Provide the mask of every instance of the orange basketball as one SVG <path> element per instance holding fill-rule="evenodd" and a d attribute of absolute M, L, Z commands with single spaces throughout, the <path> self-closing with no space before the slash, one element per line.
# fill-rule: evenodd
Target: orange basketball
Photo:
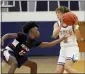
<path fill-rule="evenodd" d="M 76 15 L 74 13 L 70 12 L 63 14 L 63 22 L 68 25 L 74 25 L 76 20 L 78 19 Z"/>

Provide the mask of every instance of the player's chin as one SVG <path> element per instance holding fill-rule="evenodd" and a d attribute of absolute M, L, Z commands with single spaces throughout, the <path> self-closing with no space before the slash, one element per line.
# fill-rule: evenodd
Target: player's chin
<path fill-rule="evenodd" d="M 40 34 L 37 34 L 36 38 L 39 38 L 40 36 Z"/>
<path fill-rule="evenodd" d="M 61 18 L 59 18 L 57 19 L 61 21 Z"/>

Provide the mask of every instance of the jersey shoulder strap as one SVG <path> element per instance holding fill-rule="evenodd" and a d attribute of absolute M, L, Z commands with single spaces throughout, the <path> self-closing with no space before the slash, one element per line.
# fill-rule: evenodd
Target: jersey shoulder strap
<path fill-rule="evenodd" d="M 60 25 L 60 21 L 55 22 L 59 25 L 58 26 Z"/>

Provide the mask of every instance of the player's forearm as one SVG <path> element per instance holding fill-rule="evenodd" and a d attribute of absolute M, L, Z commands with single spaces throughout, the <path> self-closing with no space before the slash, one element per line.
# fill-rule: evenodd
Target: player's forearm
<path fill-rule="evenodd" d="M 61 27 L 60 25 L 58 28 L 59 29 L 54 30 L 53 33 L 52 38 L 56 38 L 59 34 Z"/>
<path fill-rule="evenodd" d="M 48 47 L 52 47 L 59 43 L 65 39 L 69 37 L 68 36 L 64 36 L 60 39 L 58 39 L 51 42 L 42 42 L 39 47 L 44 48 Z"/>
<path fill-rule="evenodd" d="M 60 29 L 58 29 L 54 31 L 53 32 L 52 38 L 56 38 L 59 34 Z"/>
<path fill-rule="evenodd" d="M 61 42 L 62 41 L 64 40 L 62 39 L 59 39 L 55 40 L 51 42 L 50 42 L 48 47 L 52 47 Z"/>
<path fill-rule="evenodd" d="M 17 38 L 17 34 L 15 33 L 10 33 L 6 34 L 0 39 L 4 41 L 5 40 L 9 38 Z"/>
<path fill-rule="evenodd" d="M 7 39 L 8 39 L 8 34 L 6 34 L 0 39 L 4 41 Z"/>

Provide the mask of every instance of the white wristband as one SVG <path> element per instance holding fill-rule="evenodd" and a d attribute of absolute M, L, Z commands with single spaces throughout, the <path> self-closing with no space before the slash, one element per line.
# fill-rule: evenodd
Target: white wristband
<path fill-rule="evenodd" d="M 83 38 L 79 39 L 82 41 L 85 41 L 85 39 Z"/>
<path fill-rule="evenodd" d="M 76 25 L 74 29 L 77 30 L 79 29 L 79 25 Z"/>

